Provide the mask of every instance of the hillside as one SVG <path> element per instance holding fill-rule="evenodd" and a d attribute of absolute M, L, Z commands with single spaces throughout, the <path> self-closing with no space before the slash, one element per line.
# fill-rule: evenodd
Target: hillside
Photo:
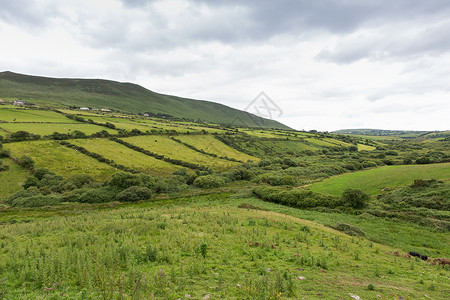
<path fill-rule="evenodd" d="M 420 138 L 439 138 L 446 137 L 450 136 L 450 131 L 421 131 L 399 130 L 391 130 L 369 129 L 342 129 L 344 130 L 339 130 L 332 132 L 338 134 L 343 134 L 358 135 L 371 136 L 378 137 L 376 136 L 387 137 L 395 137 L 407 139 Z"/>
<path fill-rule="evenodd" d="M 19 98 L 35 104 L 61 106 L 83 106 L 97 108 L 106 108 L 135 114 L 149 112 L 155 114 L 165 114 L 180 118 L 223 124 L 230 124 L 238 126 L 268 128 L 289 129 L 288 127 L 276 121 L 262 118 L 241 110 L 234 109 L 224 105 L 208 101 L 190 99 L 156 93 L 136 84 L 97 79 L 62 79 L 32 76 L 8 72 L 0 72 L 0 98 L 13 99 Z"/>

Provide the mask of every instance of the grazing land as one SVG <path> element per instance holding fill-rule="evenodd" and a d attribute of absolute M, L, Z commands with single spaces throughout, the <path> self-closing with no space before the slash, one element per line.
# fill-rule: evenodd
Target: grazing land
<path fill-rule="evenodd" d="M 336 176 L 314 184 L 311 186 L 311 190 L 336 195 L 340 195 L 343 189 L 348 188 L 360 189 L 371 195 L 376 195 L 387 189 L 392 189 L 406 185 L 418 179 L 441 179 L 450 180 L 450 163 L 439 164 L 404 166 L 387 166 L 365 171 L 352 173 Z"/>
<path fill-rule="evenodd" d="M 82 111 L 45 100 L 29 98 L 52 108 L 0 106 L 0 181 L 0 299 L 289 299 L 316 298 L 359 299 L 445 299 L 450 291 L 450 234 L 450 140 L 443 133 L 388 135 L 372 137 L 358 131 L 358 135 L 298 131 L 276 128 L 245 128 L 163 116 L 136 114 L 114 111 Z M 409 252 L 419 253 L 424 259 L 412 257 Z"/>

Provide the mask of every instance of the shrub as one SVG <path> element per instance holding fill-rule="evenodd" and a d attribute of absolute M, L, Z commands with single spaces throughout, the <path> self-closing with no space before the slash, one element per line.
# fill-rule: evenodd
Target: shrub
<path fill-rule="evenodd" d="M 332 227 L 337 230 L 345 233 L 352 236 L 365 236 L 365 232 L 358 228 L 354 226 L 344 223 L 339 223 Z"/>
<path fill-rule="evenodd" d="M 222 186 L 225 184 L 225 180 L 223 178 L 216 175 L 204 175 L 206 176 L 201 176 L 195 179 L 196 180 L 192 183 L 196 186 L 202 188 L 217 188 Z"/>
<path fill-rule="evenodd" d="M 342 197 L 342 199 L 345 204 L 353 208 L 358 209 L 364 208 L 367 204 L 370 198 L 367 194 L 360 190 L 356 189 L 347 189 L 343 192 Z"/>
<path fill-rule="evenodd" d="M 89 189 L 84 192 L 79 198 L 79 202 L 86 203 L 102 203 L 111 202 L 116 200 L 116 197 L 119 192 L 117 189 L 110 187 L 100 187 L 102 188 L 93 189 Z"/>
<path fill-rule="evenodd" d="M 9 166 L 8 165 L 4 165 L 2 161 L 0 161 L 0 172 L 3 171 L 5 171 L 9 169 Z"/>
<path fill-rule="evenodd" d="M 59 197 L 51 195 L 37 195 L 35 196 L 19 198 L 18 198 L 13 201 L 12 202 L 12 206 L 19 207 L 34 207 L 51 206 L 56 205 L 61 203 L 61 199 Z"/>
<path fill-rule="evenodd" d="M 24 189 L 28 189 L 28 188 L 33 186 L 37 186 L 37 185 L 39 181 L 36 177 L 27 177 L 27 178 L 24 183 L 23 186 Z"/>
<path fill-rule="evenodd" d="M 417 159 L 416 160 L 416 164 L 430 164 L 431 162 L 430 158 L 426 157 L 421 157 Z"/>
<path fill-rule="evenodd" d="M 35 170 L 33 175 L 39 180 L 43 180 L 41 179 L 47 174 L 51 175 L 55 175 L 55 173 L 45 168 L 39 168 Z"/>
<path fill-rule="evenodd" d="M 377 167 L 377 164 L 373 161 L 364 161 L 362 164 L 362 165 L 364 168 L 368 168 Z"/>
<path fill-rule="evenodd" d="M 1 149 L 0 152 L 0 158 L 5 158 L 10 157 L 10 152 L 11 154 L 10 150 L 6 149 Z"/>
<path fill-rule="evenodd" d="M 133 186 L 138 186 L 142 185 L 142 178 L 138 175 L 126 172 L 120 172 L 113 174 L 112 178 L 109 183 L 109 185 L 117 187 L 122 189 L 126 189 Z"/>
<path fill-rule="evenodd" d="M 151 190 L 145 187 L 137 186 L 133 186 L 124 190 L 118 194 L 117 193 L 116 199 L 117 201 L 128 202 L 134 202 L 142 200 L 145 200 L 150 198 L 152 194 Z"/>
<path fill-rule="evenodd" d="M 34 165 L 34 162 L 32 158 L 28 156 L 24 155 L 19 158 L 18 163 L 19 165 L 27 169 L 33 169 Z"/>

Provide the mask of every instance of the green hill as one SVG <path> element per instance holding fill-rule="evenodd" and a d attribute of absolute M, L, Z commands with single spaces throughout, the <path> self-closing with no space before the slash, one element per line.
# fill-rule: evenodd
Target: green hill
<path fill-rule="evenodd" d="M 395 137 L 407 139 L 419 138 L 423 139 L 424 138 L 444 138 L 450 136 L 450 131 L 421 131 L 399 130 L 391 130 L 369 129 L 342 129 L 344 130 L 339 130 L 332 132 L 338 134 L 342 134 L 359 135 L 377 137 Z"/>
<path fill-rule="evenodd" d="M 136 114 L 148 112 L 156 114 L 164 114 L 176 117 L 215 123 L 251 127 L 287 129 L 290 128 L 276 121 L 262 118 L 244 111 L 234 109 L 224 105 L 208 101 L 190 99 L 156 93 L 136 84 L 97 79 L 62 79 L 32 76 L 8 72 L 0 72 L 0 98 L 22 99 L 38 105 L 70 106 L 83 106 L 97 108 L 107 108 Z"/>

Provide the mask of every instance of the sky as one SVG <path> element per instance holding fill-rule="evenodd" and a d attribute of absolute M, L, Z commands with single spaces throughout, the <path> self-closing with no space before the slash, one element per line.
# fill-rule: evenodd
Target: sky
<path fill-rule="evenodd" d="M 40 76 L 71 78 L 98 78 L 137 83 L 153 91 L 190 98 L 213 101 L 247 111 L 262 92 L 278 110 L 271 117 L 295 129 L 328 131 L 353 128 L 364 128 L 410 130 L 450 130 L 450 1 L 446 0 L 240 0 L 158 0 L 34 0 L 0 0 L 0 70 Z"/>

